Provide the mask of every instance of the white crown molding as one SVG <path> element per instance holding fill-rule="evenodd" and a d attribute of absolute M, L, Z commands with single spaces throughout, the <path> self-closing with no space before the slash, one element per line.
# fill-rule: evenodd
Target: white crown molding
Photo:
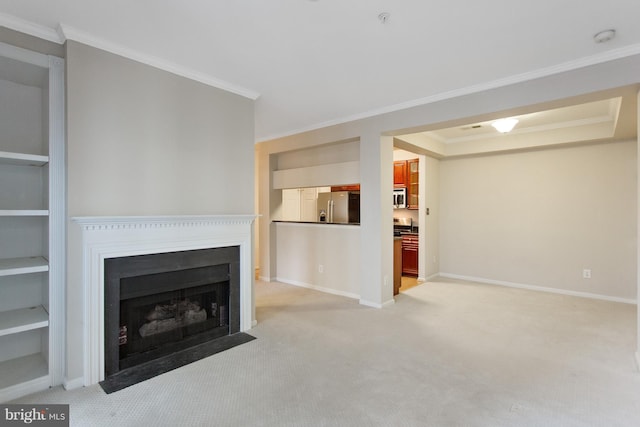
<path fill-rule="evenodd" d="M 45 26 L 33 23 L 11 15 L 0 13 L 0 25 L 8 28 L 17 31 L 36 37 L 59 44 L 63 44 L 64 40 L 60 36 L 55 30 Z"/>
<path fill-rule="evenodd" d="M 63 38 L 63 40 L 72 40 L 130 59 L 192 80 L 248 98 L 255 101 L 260 95 L 259 93 L 251 90 L 216 78 L 212 76 L 166 60 L 127 47 L 95 36 L 62 23 L 59 23 L 58 32 Z"/>
<path fill-rule="evenodd" d="M 61 45 L 68 40 L 73 40 L 157 68 L 174 74 L 254 100 L 261 95 L 257 92 L 216 78 L 210 75 L 171 62 L 151 55 L 146 54 L 100 38 L 67 25 L 60 23 L 56 29 L 33 23 L 11 15 L 0 13 L 0 26 L 4 26 L 10 29 L 56 43 Z"/>
<path fill-rule="evenodd" d="M 190 215 L 168 216 L 98 216 L 76 217 L 71 218 L 72 221 L 78 224 L 85 230 L 100 231 L 134 229 L 187 227 L 215 225 L 244 224 L 251 224 L 257 216 L 252 214 L 247 215 L 237 214 L 235 215 Z"/>
<path fill-rule="evenodd" d="M 640 54 L 640 43 L 585 57 L 548 67 L 514 75 L 508 77 L 461 88 L 376 109 L 319 123 L 306 127 L 258 138 L 255 143 L 263 142 L 286 137 L 323 128 L 369 118 L 414 107 L 431 104 L 437 102 L 478 93 L 507 86 L 550 76 L 579 69 L 585 67 L 599 64 Z"/>

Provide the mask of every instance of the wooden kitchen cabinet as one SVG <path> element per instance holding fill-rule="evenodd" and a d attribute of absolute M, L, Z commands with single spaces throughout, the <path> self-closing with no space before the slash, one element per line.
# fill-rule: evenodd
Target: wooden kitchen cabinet
<path fill-rule="evenodd" d="M 418 209 L 419 189 L 419 160 L 417 159 L 407 160 L 407 209 Z"/>
<path fill-rule="evenodd" d="M 407 183 L 407 162 L 403 160 L 404 161 L 394 161 L 393 171 L 394 177 L 394 187 L 399 188 L 406 187 Z"/>
<path fill-rule="evenodd" d="M 401 286 L 402 274 L 402 238 L 394 238 L 394 249 L 393 247 L 394 255 L 393 282 L 393 295 L 397 295 Z"/>
<path fill-rule="evenodd" d="M 360 184 L 352 184 L 352 185 L 332 186 L 331 188 L 331 192 L 346 191 L 360 191 Z"/>
<path fill-rule="evenodd" d="M 402 241 L 402 274 L 410 276 L 418 276 L 418 234 L 404 234 Z"/>

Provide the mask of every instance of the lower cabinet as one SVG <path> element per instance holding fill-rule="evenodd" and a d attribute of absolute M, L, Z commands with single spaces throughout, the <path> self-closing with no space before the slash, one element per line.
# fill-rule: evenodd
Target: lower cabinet
<path fill-rule="evenodd" d="M 394 258 L 393 281 L 393 295 L 397 295 L 401 286 L 402 274 L 402 238 L 394 238 Z"/>
<path fill-rule="evenodd" d="M 418 235 L 408 234 L 404 234 L 402 241 L 402 274 L 410 276 L 418 276 Z"/>

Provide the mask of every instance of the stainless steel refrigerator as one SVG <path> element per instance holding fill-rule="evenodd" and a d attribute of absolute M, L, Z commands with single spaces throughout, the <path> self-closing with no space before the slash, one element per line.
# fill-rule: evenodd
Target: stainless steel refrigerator
<path fill-rule="evenodd" d="M 319 193 L 317 199 L 318 221 L 326 223 L 333 223 L 356 224 L 360 223 L 360 192 L 339 191 L 341 192 L 331 192 Z"/>

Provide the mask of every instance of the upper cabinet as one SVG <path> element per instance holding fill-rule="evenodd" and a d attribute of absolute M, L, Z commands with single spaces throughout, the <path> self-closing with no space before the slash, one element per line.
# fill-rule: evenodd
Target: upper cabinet
<path fill-rule="evenodd" d="M 407 160 L 407 209 L 418 209 L 419 189 L 419 160 L 417 159 Z"/>
<path fill-rule="evenodd" d="M 407 209 L 418 209 L 419 189 L 419 159 L 412 159 L 410 160 L 404 160 L 394 161 L 394 188 L 407 188 Z"/>
<path fill-rule="evenodd" d="M 407 186 L 407 162 L 403 160 L 401 161 L 394 161 L 394 168 L 393 172 L 394 178 L 394 187 L 398 188 Z"/>
<path fill-rule="evenodd" d="M 351 185 L 331 186 L 331 192 L 346 191 L 360 191 L 360 185 L 358 184 L 353 184 Z"/>

